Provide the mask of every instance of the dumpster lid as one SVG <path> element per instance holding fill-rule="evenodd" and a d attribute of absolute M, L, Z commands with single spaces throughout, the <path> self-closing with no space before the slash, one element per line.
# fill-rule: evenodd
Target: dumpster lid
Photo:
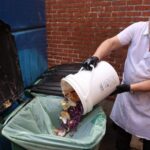
<path fill-rule="evenodd" d="M 51 95 L 63 96 L 60 84 L 61 79 L 66 76 L 70 74 L 74 74 L 74 73 L 78 72 L 81 67 L 81 63 L 73 63 L 69 64 L 63 64 L 54 66 L 50 68 L 46 71 L 44 72 L 40 78 L 31 88 L 31 92 L 38 93 L 46 94 Z"/>
<path fill-rule="evenodd" d="M 17 54 L 17 50 L 14 38 L 12 34 L 11 35 L 11 30 L 10 26 L 1 20 L 0 21 L 0 42 L 1 40 L 0 49 L 0 114 L 3 112 L 12 105 L 14 101 L 18 99 L 23 91 L 23 82 L 20 68 Z"/>

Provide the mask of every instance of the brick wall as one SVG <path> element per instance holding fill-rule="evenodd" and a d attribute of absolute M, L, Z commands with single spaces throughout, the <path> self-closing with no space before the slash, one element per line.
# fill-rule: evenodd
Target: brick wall
<path fill-rule="evenodd" d="M 147 20 L 150 15 L 150 0 L 46 0 L 46 9 L 47 29 L 48 51 L 48 55 L 49 67 L 54 65 L 63 63 L 80 62 L 92 55 L 101 42 L 106 39 L 113 36 L 130 24 L 134 22 L 139 21 Z M 118 52 L 113 52 L 110 56 L 106 58 L 107 61 L 114 65 L 120 75 L 122 71 L 122 64 L 124 60 L 126 53 L 127 47 L 116 51 Z"/>

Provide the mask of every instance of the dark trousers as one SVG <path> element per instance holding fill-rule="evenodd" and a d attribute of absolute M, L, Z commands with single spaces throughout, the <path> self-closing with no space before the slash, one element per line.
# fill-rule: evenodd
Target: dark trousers
<path fill-rule="evenodd" d="M 132 136 L 132 135 L 116 125 L 114 125 L 116 132 L 116 149 L 119 150 L 130 150 L 130 144 Z M 143 139 L 143 150 L 150 150 L 150 140 Z"/>

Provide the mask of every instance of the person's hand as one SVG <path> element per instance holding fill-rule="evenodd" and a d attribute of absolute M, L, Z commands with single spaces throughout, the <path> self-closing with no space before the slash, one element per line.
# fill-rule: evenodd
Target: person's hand
<path fill-rule="evenodd" d="M 87 70 L 92 70 L 92 66 L 96 67 L 96 66 L 100 60 L 99 59 L 99 58 L 95 56 L 91 56 L 93 57 L 90 57 L 87 59 L 82 63 L 82 67 Z"/>
<path fill-rule="evenodd" d="M 130 92 L 131 90 L 131 88 L 129 84 L 122 84 L 118 85 L 113 93 L 112 92 L 110 96 L 114 95 L 125 92 Z"/>

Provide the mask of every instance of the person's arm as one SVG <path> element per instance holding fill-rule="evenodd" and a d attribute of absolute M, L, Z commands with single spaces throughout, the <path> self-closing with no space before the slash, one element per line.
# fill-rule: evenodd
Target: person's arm
<path fill-rule="evenodd" d="M 144 81 L 132 84 L 130 86 L 131 91 L 136 92 L 150 92 L 150 80 L 146 80 Z"/>
<path fill-rule="evenodd" d="M 122 47 L 123 46 L 120 42 L 117 36 L 115 36 L 113 37 L 108 39 L 103 42 L 102 42 L 93 55 L 94 56 L 98 57 L 100 60 L 106 56 L 109 55 L 112 50 L 115 50 Z"/>
<path fill-rule="evenodd" d="M 90 57 L 84 61 L 82 65 L 84 69 L 88 70 L 92 70 L 92 69 L 91 65 L 95 67 L 96 67 L 97 63 L 106 56 L 109 55 L 112 50 L 115 50 L 122 47 L 123 46 L 120 42 L 117 36 L 115 36 L 113 37 L 108 39 L 101 43 L 100 45 L 95 52 L 92 57 Z"/>
<path fill-rule="evenodd" d="M 150 80 L 144 80 L 146 81 L 137 82 L 139 83 L 125 84 L 121 84 L 117 86 L 115 91 L 109 95 L 112 95 L 110 96 L 114 95 L 126 92 L 132 92 L 130 93 L 134 92 L 132 93 L 141 92 L 150 92 Z"/>

